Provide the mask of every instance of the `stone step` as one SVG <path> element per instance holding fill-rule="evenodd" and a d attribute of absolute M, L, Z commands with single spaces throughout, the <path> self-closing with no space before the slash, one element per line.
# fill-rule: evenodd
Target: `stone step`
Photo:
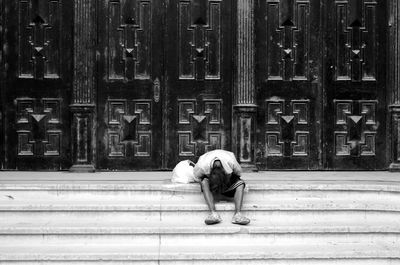
<path fill-rule="evenodd" d="M 202 221 L 208 213 L 208 209 L 204 202 L 200 203 L 188 203 L 184 204 L 176 202 L 135 202 L 115 203 L 98 201 L 100 202 L 77 202 L 65 204 L 46 202 L 30 204 L 17 203 L 4 205 L 0 205 L 0 224 L 9 222 L 13 223 L 23 220 L 56 220 L 71 220 L 80 223 L 90 220 L 101 222 L 128 220 L 143 222 L 162 220 L 166 222 L 173 222 L 177 220 L 183 220 L 190 222 Z M 345 221 L 351 219 L 363 221 L 386 220 L 395 222 L 400 219 L 400 203 L 386 203 L 373 201 L 349 202 L 344 198 L 340 201 L 301 200 L 293 201 L 273 201 L 244 204 L 243 211 L 253 221 L 263 224 L 285 220 L 296 223 L 299 219 L 308 222 L 323 222 L 329 220 Z M 230 220 L 234 209 L 233 203 L 227 202 L 216 203 L 216 208 L 225 220 Z"/>
<path fill-rule="evenodd" d="M 399 246 L 386 241 L 382 242 L 355 242 L 345 241 L 340 243 L 320 240 L 314 244 L 295 242 L 289 245 L 285 241 L 284 245 L 280 242 L 272 242 L 268 245 L 258 245 L 230 244 L 226 242 L 220 246 L 205 243 L 199 246 L 175 244 L 176 245 L 165 245 L 161 242 L 157 245 L 102 244 L 92 245 L 51 245 L 29 246 L 0 246 L 0 262 L 25 261 L 32 261 L 36 264 L 43 262 L 50 263 L 54 261 L 82 261 L 90 262 L 97 261 L 107 262 L 152 261 L 181 261 L 192 262 L 209 260 L 211 265 L 214 260 L 222 261 L 243 260 L 263 260 L 267 265 L 269 260 L 279 261 L 321 259 L 326 260 L 328 259 L 363 260 L 385 259 L 400 260 Z"/>
<path fill-rule="evenodd" d="M 234 208 L 233 202 L 219 202 L 216 206 L 224 221 L 220 224 L 209 227 L 203 223 L 208 211 L 198 184 L 175 184 L 156 178 L 152 181 L 129 181 L 131 173 L 122 174 L 104 173 L 97 175 L 84 175 L 87 181 L 75 175 L 77 181 L 63 180 L 66 175 L 48 173 L 42 174 L 34 172 L 40 181 L 31 181 L 15 178 L 13 173 L 0 183 L 0 265 L 64 265 L 68 264 L 137 265 L 187 265 L 222 265 L 263 264 L 288 265 L 345 264 L 386 265 L 400 264 L 400 186 L 394 175 L 386 175 L 374 180 L 372 173 L 365 177 L 353 177 L 353 173 L 328 173 L 333 181 L 317 172 L 310 173 L 313 179 L 299 181 L 291 177 L 292 173 L 267 173 L 268 180 L 248 180 L 244 203 L 244 213 L 252 220 L 249 226 L 238 226 L 230 223 Z M 117 177 L 116 181 L 96 181 L 99 175 L 106 179 Z M 161 176 L 166 173 L 156 173 Z"/>
<path fill-rule="evenodd" d="M 30 211 L 139 211 L 143 212 L 148 211 L 154 211 L 158 212 L 163 211 L 203 211 L 207 209 L 205 202 L 197 202 L 187 201 L 185 202 L 165 200 L 161 201 L 105 201 L 101 200 L 95 201 L 88 201 L 69 201 L 65 202 L 53 201 L 9 201 L 0 203 L 0 211 L 7 212 Z M 243 209 L 250 211 L 267 211 L 314 210 L 356 210 L 387 211 L 400 212 L 400 200 L 393 200 L 362 198 L 358 200 L 349 200 L 347 196 L 334 199 L 312 198 L 276 198 L 273 200 L 265 200 L 251 201 L 244 199 Z M 217 210 L 226 211 L 232 210 L 234 206 L 233 202 L 221 201 L 216 203 Z"/>
<path fill-rule="evenodd" d="M 56 245 L 61 246 L 74 245 L 79 246 L 102 245 L 119 245 L 156 246 L 160 244 L 164 246 L 173 246 L 177 244 L 184 246 L 190 246 L 194 247 L 201 246 L 223 246 L 227 244 L 232 245 L 241 245 L 249 247 L 256 246 L 285 245 L 289 246 L 296 245 L 316 245 L 322 243 L 339 244 L 348 244 L 357 241 L 379 244 L 383 243 L 396 246 L 400 249 L 400 233 L 357 233 L 356 237 L 351 234 L 341 233 L 281 233 L 277 234 L 271 231 L 266 233 L 255 232 L 251 233 L 245 229 L 232 233 L 226 230 L 221 229 L 219 233 L 180 233 L 172 234 L 168 233 L 164 234 L 153 232 L 149 234 L 128 234 L 124 233 L 120 234 L 68 234 L 16 235 L 0 235 L 1 245 L 8 246 L 22 247 L 27 246 L 51 246 Z"/>
<path fill-rule="evenodd" d="M 111 231 L 120 231 L 127 228 L 126 232 L 133 231 L 129 227 L 130 222 L 145 232 L 157 225 L 161 229 L 175 231 L 180 229 L 190 231 L 191 226 L 197 227 L 195 231 L 203 231 L 198 228 L 204 225 L 204 219 L 209 212 L 205 210 L 200 212 L 196 211 L 190 212 L 165 212 L 161 213 L 153 212 L 69 212 L 11 212 L 6 215 L 0 215 L 0 232 L 4 234 L 8 233 L 12 234 L 25 233 L 48 233 L 60 231 L 83 231 L 88 230 L 95 234 L 98 228 L 101 233 L 102 228 L 107 229 L 111 228 Z M 273 233 L 292 233 L 332 232 L 339 233 L 374 232 L 397 232 L 400 227 L 400 218 L 398 213 L 394 212 L 364 211 L 272 211 L 256 212 L 244 212 L 251 220 L 250 229 L 260 229 L 260 231 L 271 229 Z M 224 226 L 229 224 L 233 213 L 229 211 L 220 211 Z M 148 228 L 146 224 L 155 224 Z M 171 227 L 170 224 L 174 224 L 176 228 Z"/>
<path fill-rule="evenodd" d="M 106 219 L 102 216 L 95 218 L 87 215 L 81 219 L 59 218 L 52 218 L 52 216 L 44 216 L 44 218 L 25 218 L 15 219 L 5 218 L 0 221 L 0 235 L 37 234 L 41 235 L 48 234 L 152 234 L 168 234 L 235 233 L 287 233 L 400 233 L 400 219 L 398 214 L 387 212 L 321 212 L 317 214 L 309 211 L 298 211 L 296 212 L 271 212 L 262 219 L 252 219 L 252 223 L 247 226 L 238 226 L 230 223 L 232 212 L 220 212 L 224 222 L 211 226 L 204 225 L 203 218 L 192 219 L 178 218 L 168 220 L 162 215 L 152 219 L 144 219 L 125 216 L 125 218 L 116 218 L 112 216 Z"/>
<path fill-rule="evenodd" d="M 140 231 L 137 228 L 121 227 L 111 227 L 87 228 L 41 229 L 42 234 L 38 233 L 38 229 L 29 231 L 15 231 L 11 234 L 0 234 L 0 242 L 6 246 L 15 246 L 16 248 L 26 246 L 39 246 L 56 245 L 60 246 L 73 245 L 81 246 L 96 245 L 120 245 L 157 246 L 161 243 L 165 246 L 172 246 L 179 244 L 183 246 L 190 245 L 193 247 L 204 245 L 222 246 L 226 244 L 237 245 L 243 245 L 249 248 L 252 246 L 263 246 L 267 247 L 274 244 L 290 246 L 294 244 L 305 244 L 309 245 L 318 244 L 321 242 L 328 242 L 337 245 L 354 242 L 368 242 L 376 244 L 382 244 L 382 242 L 397 246 L 400 250 L 400 231 L 395 229 L 383 229 L 379 227 L 354 227 L 354 229 L 348 227 L 347 233 L 344 228 L 325 226 L 311 231 L 304 228 L 296 230 L 296 228 L 290 227 L 280 227 L 276 230 L 272 227 L 216 227 L 212 229 L 204 228 L 195 231 L 196 226 L 188 227 L 184 231 L 181 226 L 166 228 L 153 228 L 147 227 Z"/>
<path fill-rule="evenodd" d="M 0 261 L 0 265 L 33 265 L 37 264 L 44 265 L 42 264 L 61 265 L 85 265 L 90 264 L 113 265 L 186 265 L 190 264 L 195 265 L 400 265 L 400 260 L 396 259 L 385 259 L 381 258 L 367 259 L 363 258 L 359 259 L 354 258 L 350 259 L 295 259 L 281 260 L 271 259 L 265 260 L 260 258 L 258 259 L 253 259 L 249 256 L 242 259 L 228 260 L 203 260 L 199 259 L 193 260 L 152 260 L 148 261 L 140 260 L 133 260 L 125 261 L 121 260 L 105 261 L 81 261 L 77 260 L 61 261 L 49 261 L 45 262 L 41 261 Z"/>
<path fill-rule="evenodd" d="M 202 201 L 203 197 L 198 184 L 186 184 L 188 185 L 167 183 L 155 184 L 87 184 L 82 183 L 78 184 L 0 184 L 0 202 L 5 203 L 9 201 L 33 201 L 37 200 L 46 201 L 78 201 L 84 199 L 88 201 L 98 200 L 121 201 L 133 201 L 146 199 L 152 201 L 160 200 L 179 201 Z M 366 184 L 354 185 L 353 183 L 329 184 L 297 183 L 299 184 L 277 183 L 259 183 L 249 182 L 246 189 L 245 197 L 250 201 L 257 201 L 261 199 L 268 200 L 273 200 L 277 198 L 304 198 L 335 199 L 345 196 L 350 200 L 359 200 L 365 198 L 380 198 L 387 201 L 394 200 L 398 200 L 400 195 L 400 190 L 397 185 L 380 184 Z"/>

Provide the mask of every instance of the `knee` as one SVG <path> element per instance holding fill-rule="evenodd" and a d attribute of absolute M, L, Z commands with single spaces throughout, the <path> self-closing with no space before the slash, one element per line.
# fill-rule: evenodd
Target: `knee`
<path fill-rule="evenodd" d="M 237 187 L 236 190 L 243 191 L 245 188 L 245 183 L 243 183 Z"/>
<path fill-rule="evenodd" d="M 208 178 L 204 178 L 201 182 L 201 186 L 204 188 L 205 187 L 209 188 L 210 183 L 209 185 L 209 179 Z"/>

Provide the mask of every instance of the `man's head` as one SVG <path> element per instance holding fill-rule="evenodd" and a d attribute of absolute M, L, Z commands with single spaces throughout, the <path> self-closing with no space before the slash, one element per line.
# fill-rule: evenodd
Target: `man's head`
<path fill-rule="evenodd" d="M 215 160 L 212 167 L 209 178 L 210 184 L 210 190 L 214 193 L 221 193 L 225 190 L 226 174 L 224 169 L 223 168 L 220 160 Z"/>

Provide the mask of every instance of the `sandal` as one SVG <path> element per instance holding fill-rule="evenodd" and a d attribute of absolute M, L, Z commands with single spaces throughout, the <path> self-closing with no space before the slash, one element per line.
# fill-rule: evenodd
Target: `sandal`
<path fill-rule="evenodd" d="M 233 224 L 246 225 L 250 223 L 250 219 L 246 217 L 241 215 L 241 213 L 236 213 L 232 218 L 232 222 Z"/>
<path fill-rule="evenodd" d="M 218 213 L 212 213 L 205 219 L 205 223 L 208 225 L 216 224 L 221 222 L 222 220 Z"/>

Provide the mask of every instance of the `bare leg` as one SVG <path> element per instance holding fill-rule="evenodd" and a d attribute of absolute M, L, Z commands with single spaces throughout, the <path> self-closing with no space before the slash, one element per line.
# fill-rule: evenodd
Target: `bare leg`
<path fill-rule="evenodd" d="M 240 185 L 240 186 L 236 188 L 236 191 L 234 197 L 235 209 L 235 213 L 240 213 L 242 207 L 243 199 L 244 189 L 244 185 Z"/>
<path fill-rule="evenodd" d="M 241 214 L 241 210 L 242 206 L 244 191 L 244 185 L 242 185 L 238 187 L 237 186 L 234 197 L 235 209 L 235 213 L 232 219 L 232 223 L 242 225 L 247 225 L 249 222 L 250 224 L 250 219 L 249 219 Z"/>
<path fill-rule="evenodd" d="M 210 190 L 209 181 L 209 180 L 205 178 L 205 179 L 202 180 L 201 184 L 203 191 L 204 197 L 208 206 L 208 207 L 211 212 L 209 216 L 205 219 L 205 223 L 208 225 L 216 224 L 222 221 L 220 217 L 216 211 L 214 200 L 213 196 Z"/>
<path fill-rule="evenodd" d="M 209 208 L 209 209 L 212 213 L 216 212 L 214 200 L 213 196 L 210 190 L 209 180 L 206 178 L 204 178 L 201 183 L 202 188 L 205 200 Z"/>

